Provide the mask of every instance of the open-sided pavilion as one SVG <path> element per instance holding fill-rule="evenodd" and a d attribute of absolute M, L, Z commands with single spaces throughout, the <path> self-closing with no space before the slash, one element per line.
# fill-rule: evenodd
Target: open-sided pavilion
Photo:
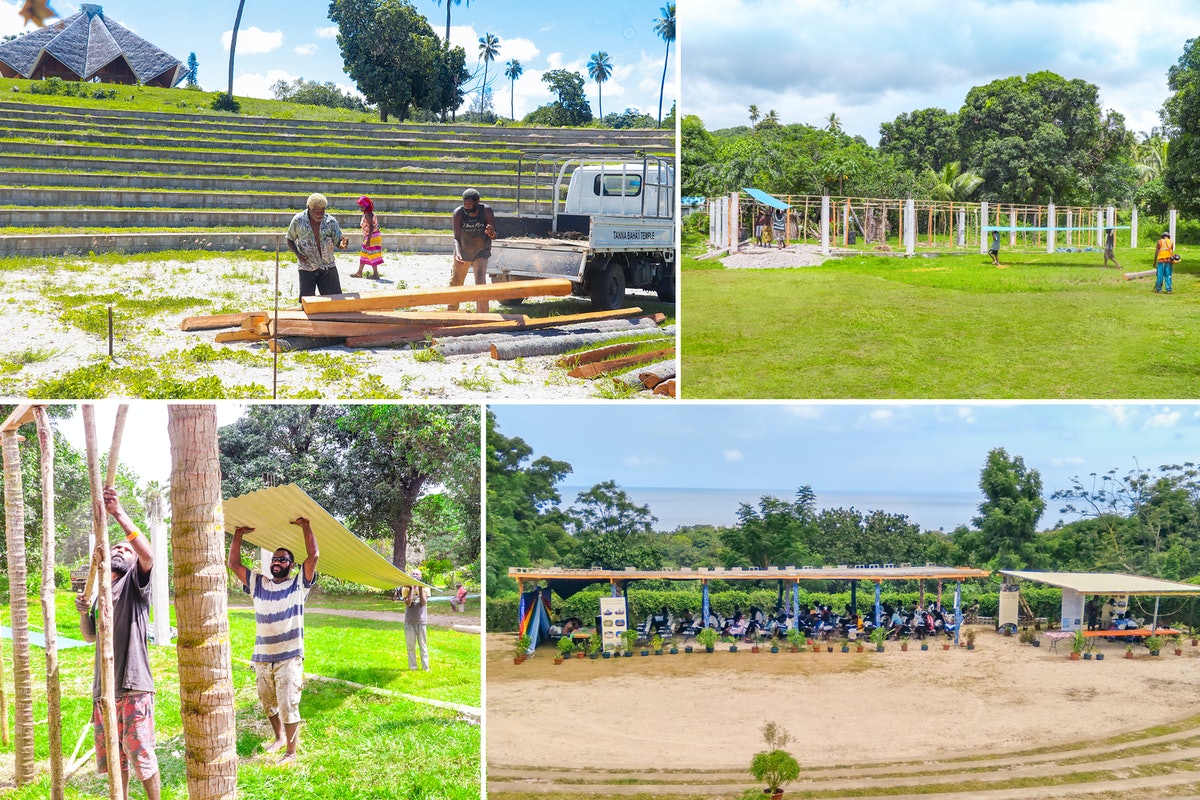
<path fill-rule="evenodd" d="M 1151 634 L 1157 630 L 1160 602 L 1161 598 L 1167 596 L 1200 596 L 1200 586 L 1123 573 L 1049 572 L 1009 570 L 1001 570 L 1002 574 L 1009 577 L 1040 583 L 1062 589 L 1062 603 L 1061 626 L 1063 630 L 1073 630 L 1083 624 L 1085 598 L 1090 595 L 1115 596 L 1151 596 L 1155 598 L 1154 612 L 1149 630 Z"/>
<path fill-rule="evenodd" d="M 627 596 L 630 582 L 641 580 L 700 581 L 702 589 L 702 619 L 707 620 L 709 612 L 709 581 L 780 581 L 782 587 L 790 587 L 787 606 L 790 618 L 796 620 L 799 607 L 799 586 L 802 581 L 849 581 L 851 588 L 851 606 L 856 607 L 858 581 L 867 581 L 874 584 L 874 619 L 878 626 L 882 617 L 881 598 L 882 584 L 886 581 L 919 581 L 923 590 L 925 581 L 939 581 L 939 595 L 941 583 L 952 581 L 956 586 L 954 612 L 956 620 L 961 623 L 961 585 L 964 580 L 989 577 L 991 573 L 987 570 L 965 567 L 947 567 L 928 563 L 922 566 L 907 564 L 885 564 L 750 568 L 680 568 L 665 570 L 638 570 L 629 566 L 623 570 L 510 567 L 508 575 L 517 582 L 522 601 L 518 611 L 520 620 L 525 618 L 525 583 L 545 581 L 546 587 L 567 598 L 589 585 L 600 583 L 610 583 L 612 596 Z"/>

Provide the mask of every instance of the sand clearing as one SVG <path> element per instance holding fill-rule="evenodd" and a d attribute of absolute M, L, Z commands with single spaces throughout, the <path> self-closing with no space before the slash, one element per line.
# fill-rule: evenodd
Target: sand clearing
<path fill-rule="evenodd" d="M 1038 650 L 988 631 L 980 633 L 976 651 L 942 650 L 940 641 L 923 653 L 914 641 L 906 653 L 890 642 L 884 654 L 827 652 L 695 653 L 553 664 L 554 649 L 544 646 L 524 665 L 512 664 L 513 635 L 487 635 L 487 761 L 494 767 L 590 765 L 618 769 L 744 769 L 751 755 L 763 747 L 759 730 L 764 720 L 776 720 L 794 736 L 790 749 L 806 768 L 869 761 L 900 761 L 988 754 L 1087 739 L 1143 728 L 1200 712 L 1195 686 L 1200 650 L 1185 642 L 1183 658 L 1168 650 L 1153 659 L 1139 646 L 1135 660 L 1124 659 L 1124 644 L 1108 643 L 1103 661 L 1069 661 L 1069 641 L 1051 653 L 1046 642 Z"/>

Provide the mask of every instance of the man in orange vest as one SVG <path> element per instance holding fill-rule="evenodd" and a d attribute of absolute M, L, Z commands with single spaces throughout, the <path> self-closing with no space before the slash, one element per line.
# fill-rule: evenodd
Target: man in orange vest
<path fill-rule="evenodd" d="M 1155 256 L 1156 274 L 1155 292 L 1161 292 L 1165 286 L 1166 293 L 1172 293 L 1172 267 L 1175 259 L 1173 243 L 1168 232 L 1164 232 L 1157 243 Z"/>

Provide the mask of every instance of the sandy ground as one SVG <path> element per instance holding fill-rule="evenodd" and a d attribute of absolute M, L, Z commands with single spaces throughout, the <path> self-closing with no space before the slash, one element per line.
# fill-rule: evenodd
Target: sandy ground
<path fill-rule="evenodd" d="M 553 663 L 553 650 L 546 646 L 522 666 L 512 664 L 513 635 L 487 634 L 487 760 L 492 767 L 557 766 L 583 762 L 616 769 L 743 769 L 752 754 L 762 749 L 760 727 L 774 719 L 793 735 L 792 749 L 806 766 L 973 756 L 1100 737 L 1178 719 L 1200 711 L 1194 685 L 1200 650 L 1185 643 L 1184 656 L 1149 657 L 1143 647 L 1133 661 L 1124 659 L 1124 644 L 1106 644 L 1104 661 L 1069 661 L 1069 643 L 1036 649 L 988 631 L 980 634 L 976 650 L 942 650 L 939 642 L 923 653 L 914 642 L 907 653 L 890 643 L 885 654 L 826 652 L 700 653 Z M 529 747 L 529 731 L 539 731 L 536 747 Z"/>
<path fill-rule="evenodd" d="M 236 254 L 215 254 L 200 262 L 144 261 L 112 265 L 71 258 L 4 273 L 5 301 L 0 306 L 0 363 L 31 350 L 52 354 L 47 359 L 26 364 L 18 373 L 0 374 L 0 395 L 24 396 L 37 381 L 61 377 L 77 368 L 107 360 L 107 337 L 84 332 L 62 319 L 64 308 L 45 294 L 91 297 L 115 293 L 154 301 L 163 291 L 176 298 L 214 298 L 220 310 L 255 311 L 273 306 L 274 263 L 239 259 Z M 340 347 L 308 352 L 334 354 L 349 361 L 349 369 L 286 355 L 280 357 L 280 397 L 314 394 L 329 397 L 376 395 L 468 401 L 584 398 L 595 397 L 596 383 L 567 377 L 565 371 L 554 367 L 555 355 L 512 362 L 495 361 L 488 356 L 450 356 L 443 361 L 417 362 L 411 352 L 396 349 L 354 350 Z M 194 307 L 147 317 L 116 319 L 114 353 L 117 366 L 173 365 L 179 360 L 172 354 L 212 342 L 216 331 L 183 332 L 178 328 L 183 317 L 212 311 Z M 349 277 L 357 268 L 357 251 L 338 255 L 343 292 L 362 292 L 382 289 L 438 287 L 449 285 L 450 256 L 387 253 L 382 280 Z M 225 359 L 177 368 L 177 377 L 190 381 L 215 374 L 226 388 L 259 384 L 269 396 L 273 382 L 272 359 L 263 344 L 228 344 L 215 347 L 261 354 L 250 364 Z M 280 271 L 280 308 L 297 307 L 298 281 L 294 259 L 284 258 Z M 588 301 L 578 300 L 578 313 L 591 310 Z M 628 293 L 634 304 L 642 292 Z M 535 307 L 540 299 L 531 299 L 525 305 Z M 562 298 L 547 298 L 544 302 L 562 302 Z"/>
<path fill-rule="evenodd" d="M 794 244 L 782 249 L 751 244 L 744 245 L 739 252 L 720 259 L 724 267 L 732 269 L 770 269 L 815 266 L 822 264 L 828 257 L 821 254 L 819 245 Z"/>

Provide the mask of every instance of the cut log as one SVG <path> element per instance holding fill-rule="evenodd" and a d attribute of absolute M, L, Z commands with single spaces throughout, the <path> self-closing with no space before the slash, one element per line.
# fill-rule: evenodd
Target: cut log
<path fill-rule="evenodd" d="M 279 320 L 291 320 L 358 323 L 371 323 L 387 325 L 402 324 L 443 325 L 478 324 L 515 320 L 524 321 L 526 316 L 512 314 L 436 311 L 352 311 L 308 314 L 302 310 L 280 311 L 278 316 Z M 274 314 L 267 314 L 268 319 L 274 318 Z"/>
<path fill-rule="evenodd" d="M 572 369 L 587 364 L 591 364 L 625 354 L 639 346 L 639 342 L 628 342 L 603 347 L 564 357 L 557 362 L 557 366 L 568 369 Z"/>
<path fill-rule="evenodd" d="M 214 343 L 242 342 L 253 341 L 262 341 L 265 337 L 254 331 L 241 329 L 233 331 L 223 331 L 215 335 L 214 339 Z"/>
<path fill-rule="evenodd" d="M 443 356 L 458 355 L 470 355 L 489 352 L 494 343 L 519 341 L 548 336 L 558 336 L 569 333 L 596 333 L 606 331 L 622 331 L 627 333 L 635 331 L 655 331 L 658 327 L 648 318 L 639 318 L 635 320 L 613 319 L 567 326 L 561 328 L 524 330 L 507 333 L 482 333 L 476 336 L 464 336 L 447 341 L 435 336 L 434 349 Z"/>
<path fill-rule="evenodd" d="M 492 284 L 407 290 L 385 291 L 357 294 L 347 294 L 305 298 L 302 302 L 303 309 L 309 314 L 332 312 L 398 309 L 419 306 L 515 299 L 544 296 L 565 296 L 571 293 L 572 283 L 564 279 L 535 279 Z"/>
<path fill-rule="evenodd" d="M 675 379 L 670 379 L 659 384 L 653 389 L 652 394 L 659 395 L 675 398 L 676 396 L 676 383 Z"/>
<path fill-rule="evenodd" d="M 1133 279 L 1154 276 L 1156 275 L 1156 270 L 1144 270 L 1146 271 L 1131 272 L 1123 274 L 1124 279 L 1128 281 Z"/>
<path fill-rule="evenodd" d="M 385 324 L 327 321 L 300 319 L 268 320 L 266 327 L 268 335 L 286 337 L 290 336 L 342 338 L 375 334 L 414 334 L 421 336 L 440 327 L 436 325 L 402 324 Z"/>
<path fill-rule="evenodd" d="M 341 345 L 344 340 L 335 338 L 299 337 L 289 337 L 285 338 L 273 339 L 268 342 L 269 351 L 273 353 L 285 353 Z"/>
<path fill-rule="evenodd" d="M 494 343 L 489 348 L 493 359 L 502 360 L 560 354 L 567 351 L 624 337 L 636 332 L 637 328 L 633 330 L 623 330 L 588 333 L 558 333 L 551 335 L 515 337 L 515 341 Z M 648 331 L 657 329 L 651 322 L 647 327 Z"/>
<path fill-rule="evenodd" d="M 630 355 L 611 359 L 595 363 L 585 364 L 567 373 L 571 377 L 587 379 L 636 365 L 650 363 L 666 358 L 674 354 L 674 347 L 670 349 L 664 349 Z"/>
<path fill-rule="evenodd" d="M 629 376 L 633 376 L 636 382 L 640 382 L 646 389 L 653 389 L 659 384 L 668 379 L 675 378 L 677 369 L 675 360 L 671 359 L 633 373 L 629 373 Z"/>

